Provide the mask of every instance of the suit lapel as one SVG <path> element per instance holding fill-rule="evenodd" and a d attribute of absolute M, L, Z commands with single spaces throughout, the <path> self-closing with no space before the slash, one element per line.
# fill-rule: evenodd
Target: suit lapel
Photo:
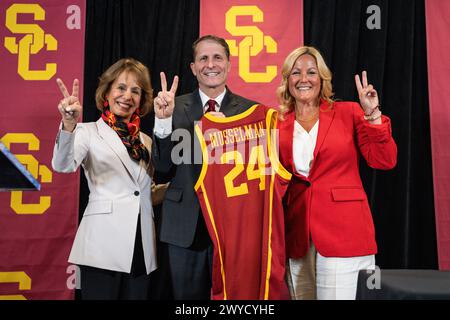
<path fill-rule="evenodd" d="M 294 130 L 295 116 L 295 112 L 292 111 L 286 115 L 286 118 L 283 125 L 280 129 L 280 138 L 283 142 L 280 141 L 280 151 L 283 158 L 289 167 L 290 172 L 294 174 L 297 178 L 304 181 L 309 180 L 303 175 L 298 173 L 295 166 L 293 155 L 293 146 Z"/>
<path fill-rule="evenodd" d="M 203 108 L 198 89 L 192 93 L 190 101 L 188 102 L 183 106 L 187 117 L 190 119 L 191 123 L 195 123 L 195 122 L 200 120 L 200 119 L 203 115 Z"/>
<path fill-rule="evenodd" d="M 308 177 L 311 178 L 316 167 L 314 164 L 317 157 L 329 131 L 329 129 L 332 123 L 334 118 L 335 110 L 331 108 L 328 102 L 322 101 L 320 107 L 318 135 L 317 136 L 316 145 L 314 151 L 314 159 L 313 164 Z M 295 115 L 295 111 L 288 114 L 284 124 L 282 133 L 285 138 L 283 139 L 285 142 L 281 148 L 287 162 L 291 168 L 292 172 L 298 177 L 303 180 L 307 179 L 302 175 L 298 174 L 295 168 L 293 157 L 293 138 Z"/>
<path fill-rule="evenodd" d="M 183 106 L 187 117 L 193 122 L 199 121 L 203 115 L 203 108 L 201 100 L 198 89 L 193 92 L 190 100 Z M 235 115 L 245 111 L 245 106 L 239 106 L 237 102 L 233 93 L 227 88 L 225 95 L 220 108 L 220 112 L 224 113 L 227 117 Z"/>
<path fill-rule="evenodd" d="M 221 112 L 227 117 L 231 116 L 236 115 L 246 110 L 244 106 L 239 106 L 237 102 L 233 93 L 227 88 L 227 90 L 223 100 L 220 108 L 220 112 Z"/>
<path fill-rule="evenodd" d="M 280 123 L 280 150 L 281 156 L 284 160 L 284 162 L 288 164 L 290 172 L 296 172 L 293 160 L 293 135 L 294 129 L 295 113 L 291 112 L 286 115 L 286 119 Z"/>
<path fill-rule="evenodd" d="M 330 104 L 324 100 L 323 100 L 320 106 L 319 121 L 318 135 L 317 136 L 316 145 L 314 151 L 314 159 L 312 167 L 309 176 L 311 177 L 314 171 L 316 166 L 314 165 L 315 161 L 326 138 L 334 118 L 335 112 L 334 108 L 330 108 Z"/>
<path fill-rule="evenodd" d="M 192 175 L 194 180 L 195 181 L 199 175 L 202 167 L 202 156 L 201 149 L 195 134 L 194 129 L 195 124 L 202 118 L 203 114 L 203 107 L 198 89 L 191 93 L 191 95 L 189 99 L 183 106 L 186 116 L 190 121 L 191 125 L 189 129 L 191 132 L 192 154 L 199 154 L 199 159 L 201 163 L 197 164 L 193 161 L 192 171 Z"/>
<path fill-rule="evenodd" d="M 101 117 L 97 122 L 97 126 L 99 134 L 105 142 L 118 157 L 121 161 L 133 179 L 137 184 L 137 172 L 133 171 L 132 161 L 133 161 L 130 157 L 125 147 L 118 136 L 116 132 L 105 123 Z"/>
<path fill-rule="evenodd" d="M 139 163 L 140 165 L 138 177 L 140 177 L 140 174 L 141 170 L 145 170 L 153 179 L 153 169 L 151 165 L 151 160 L 152 140 L 141 131 L 140 132 L 140 140 L 148 150 L 150 158 L 150 160 L 147 164 L 144 160 L 141 159 Z"/>
<path fill-rule="evenodd" d="M 319 123 L 318 134 L 315 148 L 314 153 L 314 158 L 316 158 L 325 139 L 328 133 L 330 127 L 334 118 L 334 114 L 335 114 L 334 108 L 330 108 L 330 106 L 328 102 L 324 101 L 323 100 L 320 106 Z"/>

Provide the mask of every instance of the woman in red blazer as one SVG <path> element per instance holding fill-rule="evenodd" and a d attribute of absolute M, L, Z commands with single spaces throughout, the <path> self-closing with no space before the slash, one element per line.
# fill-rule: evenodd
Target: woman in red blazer
<path fill-rule="evenodd" d="M 280 157 L 282 164 L 294 174 L 285 198 L 286 220 L 287 279 L 292 299 L 354 299 L 359 269 L 374 268 L 375 264 L 374 255 L 377 251 L 374 229 L 371 213 L 359 173 L 359 159 L 361 154 L 371 168 L 387 170 L 396 166 L 397 148 L 392 136 L 390 119 L 381 114 L 377 92 L 368 82 L 366 72 L 362 72 L 362 84 L 358 74 L 354 77 L 361 104 L 353 102 L 337 102 L 332 99 L 331 73 L 319 52 L 314 47 L 299 47 L 289 54 L 284 63 L 282 71 L 282 82 L 277 92 L 281 105 L 280 140 Z"/>

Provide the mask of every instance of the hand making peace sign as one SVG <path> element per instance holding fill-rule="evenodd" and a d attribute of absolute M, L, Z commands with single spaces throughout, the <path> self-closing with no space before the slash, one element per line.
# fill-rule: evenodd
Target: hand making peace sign
<path fill-rule="evenodd" d="M 62 80 L 58 78 L 56 81 L 58 85 L 60 90 L 64 97 L 58 104 L 58 109 L 62 116 L 62 120 L 64 125 L 63 129 L 70 132 L 74 130 L 82 109 L 78 96 L 79 94 L 79 83 L 78 79 L 74 79 L 73 84 L 72 94 L 69 94 L 67 89 Z"/>
<path fill-rule="evenodd" d="M 167 82 L 166 77 L 164 72 L 160 72 L 161 84 L 161 90 L 157 96 L 154 100 L 154 108 L 156 117 L 160 119 L 164 119 L 172 116 L 175 104 L 175 94 L 177 90 L 178 84 L 178 80 L 179 82 L 178 76 L 175 76 L 171 87 L 169 91 L 167 91 Z"/>
<path fill-rule="evenodd" d="M 360 103 L 364 111 L 365 115 L 370 115 L 377 109 L 379 105 L 379 101 L 378 97 L 377 92 L 371 84 L 368 84 L 367 76 L 367 72 L 363 70 L 362 75 L 362 85 L 360 80 L 359 75 L 355 75 L 355 81 L 358 92 Z"/>

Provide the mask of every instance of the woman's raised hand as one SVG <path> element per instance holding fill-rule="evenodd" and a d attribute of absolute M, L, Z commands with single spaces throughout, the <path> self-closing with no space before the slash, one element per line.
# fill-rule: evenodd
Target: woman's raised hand
<path fill-rule="evenodd" d="M 72 94 L 69 94 L 67 89 L 62 80 L 58 78 L 56 81 L 61 92 L 63 96 L 58 105 L 58 109 L 61 114 L 63 123 L 63 129 L 72 132 L 77 124 L 77 121 L 81 113 L 82 107 L 79 101 L 79 83 L 78 79 L 74 79 L 73 84 Z"/>
<path fill-rule="evenodd" d="M 368 84 L 367 76 L 367 72 L 363 70 L 362 75 L 362 83 L 361 83 L 359 75 L 355 75 L 355 81 L 359 97 L 360 103 L 364 111 L 365 115 L 370 116 L 379 106 L 379 101 L 377 92 L 371 84 Z"/>
<path fill-rule="evenodd" d="M 164 72 L 160 72 L 161 86 L 161 90 L 158 94 L 154 101 L 154 108 L 156 117 L 160 119 L 164 119 L 172 116 L 175 105 L 175 94 L 177 90 L 178 84 L 178 80 L 179 82 L 178 76 L 175 76 L 171 87 L 169 91 L 167 89 L 167 82 L 166 77 Z"/>

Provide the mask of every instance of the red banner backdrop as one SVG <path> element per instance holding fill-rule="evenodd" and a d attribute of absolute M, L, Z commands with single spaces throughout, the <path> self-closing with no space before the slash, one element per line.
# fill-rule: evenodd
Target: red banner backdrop
<path fill-rule="evenodd" d="M 439 0 L 429 0 L 425 2 L 426 10 L 427 45 L 428 67 L 429 97 L 432 156 L 435 206 L 439 266 L 440 270 L 450 270 L 450 197 L 449 193 L 450 181 L 450 129 L 449 125 L 450 121 L 450 92 L 448 83 L 450 79 L 450 61 L 449 57 L 450 47 L 449 37 L 450 25 L 450 2 Z"/>
<path fill-rule="evenodd" d="M 63 175 L 53 172 L 51 166 L 52 151 L 60 119 L 56 105 L 62 97 L 56 84 L 56 77 L 63 79 L 70 87 L 74 78 L 80 79 L 82 89 L 84 46 L 85 0 L 39 0 L 30 2 L 2 0 L 0 4 L 0 59 L 1 63 L 0 84 L 3 94 L 0 121 L 0 138 L 41 184 L 41 191 L 24 191 L 0 192 L 0 299 L 70 299 L 74 297 L 74 266 L 69 266 L 67 260 L 76 229 L 78 216 L 79 174 Z"/>
<path fill-rule="evenodd" d="M 277 1 L 269 0 L 224 0 L 220 1 L 200 0 L 200 35 L 212 34 L 222 37 L 227 40 L 231 51 L 231 62 L 232 70 L 229 75 L 228 83 L 230 90 L 238 94 L 270 106 L 277 106 L 276 89 L 281 81 L 281 68 L 284 61 L 289 52 L 303 44 L 303 0 L 281 0 Z"/>

